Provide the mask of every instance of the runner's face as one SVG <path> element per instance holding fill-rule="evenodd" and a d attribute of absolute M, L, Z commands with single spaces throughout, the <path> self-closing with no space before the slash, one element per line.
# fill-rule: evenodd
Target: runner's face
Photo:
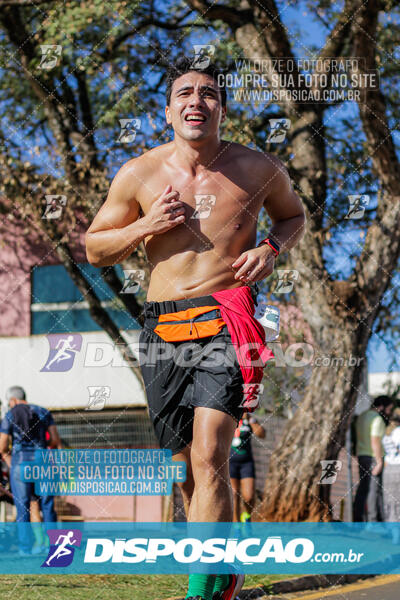
<path fill-rule="evenodd" d="M 218 135 L 220 123 L 225 119 L 226 109 L 221 106 L 221 98 L 217 83 L 211 76 L 196 72 L 189 72 L 175 80 L 172 87 L 170 103 L 166 108 L 166 115 L 167 123 L 171 124 L 176 134 L 186 140 L 201 140 Z"/>

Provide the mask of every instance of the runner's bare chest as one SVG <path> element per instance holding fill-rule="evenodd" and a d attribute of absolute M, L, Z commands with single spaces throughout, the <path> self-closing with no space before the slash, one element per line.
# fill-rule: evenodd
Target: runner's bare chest
<path fill-rule="evenodd" d="M 152 204 L 162 193 L 169 183 L 180 195 L 179 200 L 184 203 L 186 220 L 182 224 L 161 235 L 166 239 L 172 238 L 176 244 L 186 247 L 189 242 L 192 248 L 200 246 L 204 248 L 222 244 L 234 235 L 241 238 L 254 237 L 256 229 L 258 216 L 266 194 L 266 186 L 261 185 L 259 180 L 250 173 L 245 173 L 243 169 L 235 169 L 234 166 L 217 170 L 205 170 L 195 177 L 178 171 L 174 175 L 167 171 L 159 170 L 158 174 L 149 178 L 138 197 L 143 213 L 147 214 Z"/>

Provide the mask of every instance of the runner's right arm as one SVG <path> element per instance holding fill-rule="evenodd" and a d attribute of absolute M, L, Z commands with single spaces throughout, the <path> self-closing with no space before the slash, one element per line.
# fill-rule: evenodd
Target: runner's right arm
<path fill-rule="evenodd" d="M 140 205 L 135 196 L 136 192 L 135 183 L 138 179 L 131 164 L 126 164 L 119 171 L 112 182 L 107 199 L 95 217 L 86 234 L 86 250 L 88 262 L 97 267 L 110 266 L 121 262 L 131 254 L 147 236 L 162 233 L 182 223 L 185 219 L 183 203 L 179 201 L 179 193 L 172 190 L 172 186 L 168 185 L 162 194 L 152 205 L 148 213 L 139 219 Z"/>

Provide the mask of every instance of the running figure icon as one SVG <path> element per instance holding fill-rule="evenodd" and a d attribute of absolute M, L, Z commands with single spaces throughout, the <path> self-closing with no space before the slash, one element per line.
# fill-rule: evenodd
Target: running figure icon
<path fill-rule="evenodd" d="M 45 366 L 48 371 L 53 363 L 58 363 L 63 360 L 70 359 L 71 355 L 66 351 L 71 350 L 74 352 L 77 348 L 75 345 L 71 344 L 74 336 L 70 335 L 66 338 L 61 338 L 58 342 L 55 349 L 59 351 L 54 355 L 52 360 Z"/>
<path fill-rule="evenodd" d="M 71 530 L 66 534 L 61 534 L 58 538 L 56 542 L 57 548 L 54 553 L 50 556 L 46 562 L 46 565 L 50 566 L 50 562 L 55 558 L 60 558 L 64 556 L 72 554 L 72 550 L 69 548 L 67 548 L 67 545 L 74 545 L 77 541 L 76 539 L 72 539 L 75 533 Z"/>

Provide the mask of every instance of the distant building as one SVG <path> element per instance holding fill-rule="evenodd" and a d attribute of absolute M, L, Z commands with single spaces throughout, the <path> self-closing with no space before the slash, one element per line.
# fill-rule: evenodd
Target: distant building
<path fill-rule="evenodd" d="M 62 264 L 57 260 L 52 243 L 46 244 L 33 232 L 27 236 L 22 229 L 27 226 L 9 216 L 2 219 L 0 233 L 3 244 L 0 248 L 0 367 L 1 381 L 0 398 L 4 399 L 6 389 L 13 384 L 22 385 L 26 391 L 28 401 L 50 409 L 54 415 L 63 443 L 67 447 L 105 448 L 156 447 L 156 441 L 147 412 L 145 395 L 138 379 L 128 366 L 121 366 L 121 356 L 110 338 L 91 318 L 87 304 Z M 59 510 L 64 518 L 72 517 L 87 520 L 160 520 L 163 502 L 161 497 L 94 497 L 70 496 L 58 500 Z M 74 231 L 71 235 L 70 243 L 75 261 L 89 279 L 93 288 L 107 310 L 129 341 L 136 343 L 140 332 L 139 324 L 125 311 L 117 309 L 114 292 L 101 279 L 100 270 L 87 263 L 84 245 L 84 232 Z M 51 335 L 53 345 L 67 349 L 48 368 Z M 3 402 L 2 413 L 7 409 Z"/>

